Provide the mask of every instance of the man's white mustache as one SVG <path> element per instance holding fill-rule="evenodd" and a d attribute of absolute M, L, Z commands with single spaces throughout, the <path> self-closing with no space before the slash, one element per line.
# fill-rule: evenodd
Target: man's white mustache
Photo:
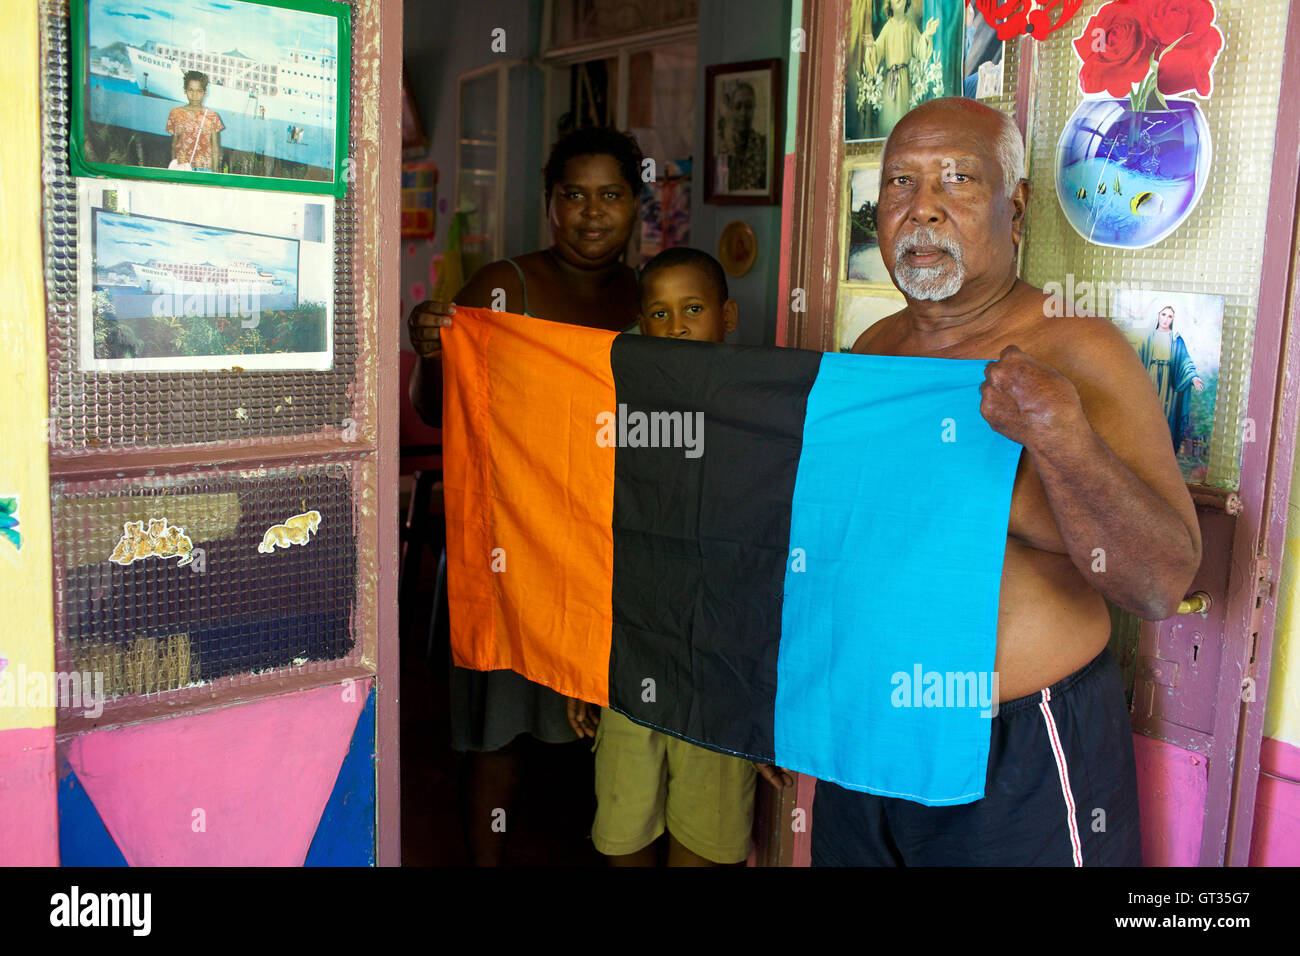
<path fill-rule="evenodd" d="M 962 247 L 953 240 L 940 235 L 932 229 L 922 228 L 904 236 L 896 237 L 894 248 L 895 260 L 900 259 L 909 252 L 924 248 L 928 251 L 937 250 L 941 251 L 960 261 L 962 253 Z"/>

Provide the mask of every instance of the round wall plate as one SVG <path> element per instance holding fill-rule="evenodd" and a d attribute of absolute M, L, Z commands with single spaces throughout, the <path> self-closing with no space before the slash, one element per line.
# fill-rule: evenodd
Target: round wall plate
<path fill-rule="evenodd" d="M 757 240 L 753 229 L 744 221 L 736 220 L 728 224 L 721 233 L 718 247 L 719 259 L 726 273 L 731 276 L 743 276 L 752 269 L 757 256 Z"/>

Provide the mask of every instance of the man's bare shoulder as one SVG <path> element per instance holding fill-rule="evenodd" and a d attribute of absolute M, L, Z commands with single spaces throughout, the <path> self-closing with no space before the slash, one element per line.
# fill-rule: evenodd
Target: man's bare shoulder
<path fill-rule="evenodd" d="M 1085 315 L 1063 316 L 1044 315 L 1033 323 L 1032 332 L 1021 347 L 1033 357 L 1053 367 L 1074 384 L 1086 408 L 1095 411 L 1101 408 L 1134 407 L 1134 403 L 1151 404 L 1156 401 L 1149 377 L 1133 345 L 1113 323 L 1103 318 Z"/>
<path fill-rule="evenodd" d="M 1015 343 L 1035 357 L 1056 367 L 1061 373 L 1073 378 L 1076 373 L 1091 378 L 1099 372 L 1130 372 L 1141 367 L 1135 350 L 1121 331 L 1110 320 L 1090 315 L 1055 315 L 1048 305 L 1051 297 L 1041 290 L 1032 289 L 1042 297 L 1041 306 L 1034 295 L 1027 296 L 1021 307 L 1023 341 Z"/>

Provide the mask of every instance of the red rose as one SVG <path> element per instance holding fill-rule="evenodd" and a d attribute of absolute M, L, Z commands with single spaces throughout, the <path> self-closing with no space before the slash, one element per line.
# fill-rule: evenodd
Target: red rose
<path fill-rule="evenodd" d="M 1082 35 L 1074 41 L 1075 50 L 1083 61 L 1080 73 L 1081 88 L 1087 93 L 1107 92 L 1114 97 L 1130 96 L 1134 85 L 1145 79 L 1150 67 L 1150 58 L 1157 44 L 1146 32 L 1143 11 L 1127 0 L 1113 0 L 1101 8 L 1088 22 Z"/>
<path fill-rule="evenodd" d="M 1201 96 L 1209 96 L 1211 89 L 1210 71 L 1223 45 L 1223 36 L 1214 24 L 1215 11 L 1209 0 L 1150 0 L 1147 13 L 1148 30 L 1160 47 L 1174 46 L 1160 57 L 1157 73 L 1157 87 L 1163 95 L 1173 95 L 1194 90 Z"/>
<path fill-rule="evenodd" d="M 1210 0 L 1149 0 L 1146 4 L 1147 30 L 1158 45 L 1162 47 L 1167 46 L 1187 34 L 1193 34 L 1189 41 L 1209 30 L 1216 14 Z"/>

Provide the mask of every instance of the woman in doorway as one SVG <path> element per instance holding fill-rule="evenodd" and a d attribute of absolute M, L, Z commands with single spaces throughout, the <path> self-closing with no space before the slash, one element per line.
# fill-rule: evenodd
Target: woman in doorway
<path fill-rule="evenodd" d="M 584 128 L 563 137 L 552 149 L 543 173 L 552 243 L 549 248 L 489 264 L 476 272 L 453 298 L 461 307 L 500 308 L 494 290 L 505 291 L 505 311 L 618 332 L 635 326 L 639 314 L 636 273 L 620 260 L 636 225 L 642 154 L 634 138 L 608 128 Z M 567 698 L 509 671 L 476 672 L 453 666 L 451 681 L 451 717 L 454 749 L 471 754 L 468 844 L 475 865 L 499 865 L 504 849 L 502 834 L 492 830 L 493 811 L 501 807 L 507 814 L 520 777 L 519 735 L 526 733 L 552 744 L 577 740 L 566 714 Z M 427 301 L 413 308 L 407 320 L 412 346 L 419 356 L 409 384 L 411 402 L 424 420 L 435 427 L 441 424 L 442 375 L 439 330 L 452 324 L 456 305 Z"/>
<path fill-rule="evenodd" d="M 184 170 L 209 171 L 217 169 L 221 154 L 220 132 L 225 126 L 217 113 L 203 106 L 208 84 L 208 77 L 200 71 L 188 71 L 184 76 L 184 91 L 189 104 L 171 109 L 165 128 L 172 136 L 172 155 L 171 168 Z"/>

